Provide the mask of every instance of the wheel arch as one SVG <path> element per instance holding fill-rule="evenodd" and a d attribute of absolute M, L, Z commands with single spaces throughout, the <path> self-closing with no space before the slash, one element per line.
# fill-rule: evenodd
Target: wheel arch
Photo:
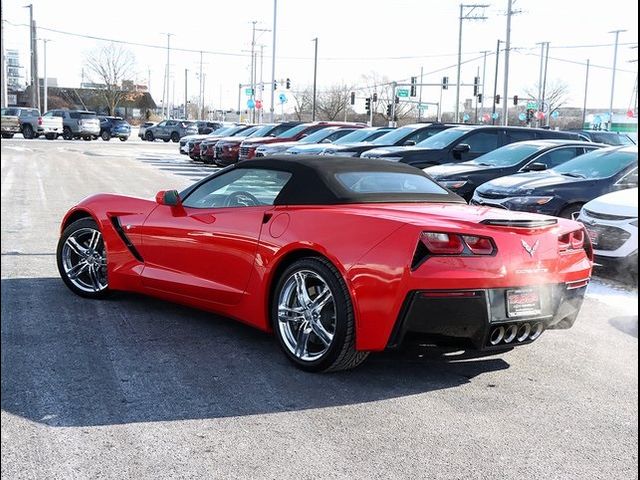
<path fill-rule="evenodd" d="M 91 218 L 99 224 L 99 223 L 92 213 L 85 209 L 78 208 L 69 212 L 65 217 L 61 225 L 61 233 L 70 225 L 76 221 L 85 218 Z"/>

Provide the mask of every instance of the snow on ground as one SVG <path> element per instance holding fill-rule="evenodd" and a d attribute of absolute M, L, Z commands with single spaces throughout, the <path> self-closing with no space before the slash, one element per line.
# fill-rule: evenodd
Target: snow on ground
<path fill-rule="evenodd" d="M 586 295 L 587 298 L 594 299 L 609 306 L 627 311 L 631 314 L 637 315 L 638 309 L 638 292 L 636 288 L 609 280 L 594 277 L 589 284 Z"/>

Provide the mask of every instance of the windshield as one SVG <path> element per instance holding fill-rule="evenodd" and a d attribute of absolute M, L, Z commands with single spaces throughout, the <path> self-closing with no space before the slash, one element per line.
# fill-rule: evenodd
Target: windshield
<path fill-rule="evenodd" d="M 208 135 L 217 137 L 222 136 L 227 134 L 231 134 L 236 127 L 223 127 L 213 132 L 212 132 Z"/>
<path fill-rule="evenodd" d="M 590 134 L 593 142 L 603 143 L 611 145 L 632 145 L 633 143 L 630 138 L 625 135 L 621 135 L 616 133 L 610 132 L 594 132 Z"/>
<path fill-rule="evenodd" d="M 387 132 L 382 130 L 358 129 L 332 142 L 337 145 L 344 144 L 355 143 L 363 141 L 372 137 L 376 138 L 375 135 L 378 134 L 378 136 L 382 135 Z"/>
<path fill-rule="evenodd" d="M 263 137 L 269 134 L 274 127 L 274 125 L 268 124 L 267 125 L 263 125 L 258 128 L 250 134 L 247 136 L 254 137 Z"/>
<path fill-rule="evenodd" d="M 254 126 L 249 128 L 244 127 L 245 129 L 234 133 L 232 136 L 240 136 L 244 137 L 245 136 L 249 136 L 257 131 L 260 127 L 258 126 Z"/>
<path fill-rule="evenodd" d="M 309 128 L 309 124 L 301 124 L 284 131 L 276 136 L 278 137 L 276 138 L 290 138 L 295 136 L 306 129 Z"/>
<path fill-rule="evenodd" d="M 226 136 L 233 136 L 247 129 L 247 128 L 246 124 L 242 126 L 237 126 L 231 127 L 225 132 L 216 132 L 215 137 L 223 135 Z"/>
<path fill-rule="evenodd" d="M 575 177 L 592 179 L 605 178 L 612 176 L 637 161 L 637 152 L 632 152 L 628 150 L 612 149 L 603 149 L 591 152 L 578 157 L 550 170 L 563 175 Z"/>
<path fill-rule="evenodd" d="M 413 132 L 419 128 L 415 126 L 405 126 L 389 132 L 383 135 L 372 142 L 371 143 L 375 145 L 393 145 L 400 141 L 405 137 Z"/>
<path fill-rule="evenodd" d="M 485 166 L 498 167 L 504 167 L 515 166 L 536 152 L 544 149 L 544 146 L 519 143 L 515 143 L 500 148 L 479 157 L 467 163 Z"/>
<path fill-rule="evenodd" d="M 433 149 L 442 149 L 448 146 L 470 131 L 468 128 L 451 128 L 440 132 L 418 143 L 417 146 Z"/>
<path fill-rule="evenodd" d="M 299 144 L 313 144 L 321 142 L 332 134 L 338 129 L 335 128 L 325 128 L 310 134 L 297 142 Z"/>

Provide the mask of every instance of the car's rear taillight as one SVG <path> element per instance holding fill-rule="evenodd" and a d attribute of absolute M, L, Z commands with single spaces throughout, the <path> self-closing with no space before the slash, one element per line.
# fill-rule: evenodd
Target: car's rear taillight
<path fill-rule="evenodd" d="M 471 235 L 462 235 L 444 232 L 423 232 L 421 236 L 421 242 L 431 255 L 493 255 L 496 250 L 495 244 L 491 238 L 487 237 Z"/>
<path fill-rule="evenodd" d="M 581 229 L 561 235 L 558 239 L 558 247 L 560 253 L 569 253 L 578 250 L 584 250 L 590 260 L 593 260 L 593 249 L 589 238 L 584 229 Z"/>
<path fill-rule="evenodd" d="M 37 125 L 42 125 L 43 121 L 42 117 L 38 117 L 37 123 L 39 124 Z"/>

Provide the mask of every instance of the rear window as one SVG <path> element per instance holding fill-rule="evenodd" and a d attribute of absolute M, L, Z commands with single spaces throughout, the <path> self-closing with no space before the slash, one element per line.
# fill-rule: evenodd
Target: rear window
<path fill-rule="evenodd" d="M 334 174 L 339 183 L 351 192 L 361 194 L 438 194 L 447 195 L 448 192 L 430 179 L 421 175 L 401 172 L 377 172 L 373 171 L 363 172 L 346 172 Z"/>
<path fill-rule="evenodd" d="M 70 112 L 69 113 L 70 118 L 77 119 L 82 119 L 97 118 L 95 113 L 89 112 L 72 112 L 74 111 Z"/>
<path fill-rule="evenodd" d="M 600 132 L 598 133 L 592 133 L 591 137 L 593 141 L 599 143 L 603 143 L 611 145 L 631 145 L 634 143 L 625 135 L 620 135 L 616 133 L 610 133 Z"/>
<path fill-rule="evenodd" d="M 306 129 L 307 129 L 311 126 L 304 124 L 300 124 L 285 131 L 278 135 L 277 134 L 277 138 L 288 138 L 293 137 L 297 135 Z"/>
<path fill-rule="evenodd" d="M 632 152 L 614 148 L 606 148 L 581 155 L 551 170 L 564 175 L 590 179 L 607 178 L 612 176 L 635 163 L 637 164 L 637 152 Z"/>
<path fill-rule="evenodd" d="M 18 116 L 18 110 L 13 108 L 10 108 L 6 109 L 2 109 L 1 111 L 1 115 L 12 116 Z"/>

